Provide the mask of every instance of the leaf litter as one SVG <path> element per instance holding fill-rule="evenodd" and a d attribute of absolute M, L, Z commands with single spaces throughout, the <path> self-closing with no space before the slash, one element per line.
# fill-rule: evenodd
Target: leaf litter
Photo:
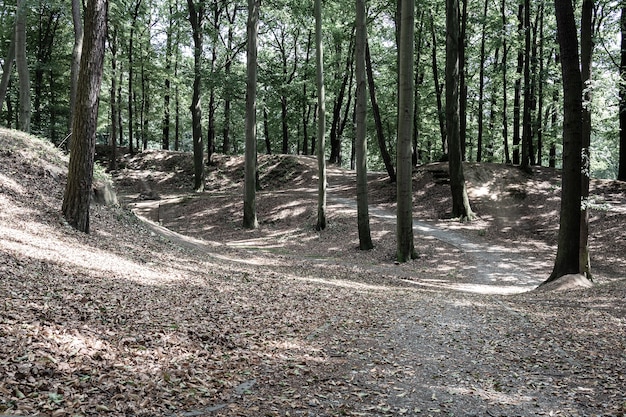
<path fill-rule="evenodd" d="M 0 413 L 10 415 L 87 416 L 199 416 L 204 415 L 255 416 L 542 415 L 623 415 L 626 409 L 624 280 L 614 280 L 624 258 L 604 250 L 597 285 L 593 289 L 499 295 L 452 290 L 450 284 L 476 281 L 476 272 L 467 266 L 475 257 L 435 239 L 416 240 L 422 258 L 404 265 L 393 264 L 393 224 L 380 220 L 373 221 L 376 249 L 368 253 L 358 252 L 353 209 L 330 204 L 330 229 L 320 234 L 313 230 L 315 200 L 304 186 L 315 179 L 314 174 L 293 175 L 311 162 L 300 158 L 300 166 L 269 161 L 266 169 L 286 167 L 297 189 L 285 193 L 285 182 L 275 170 L 259 196 L 262 220 L 281 210 L 288 210 L 252 233 L 239 228 L 237 220 L 236 163 L 224 158 L 219 163 L 227 197 L 214 204 L 208 195 L 190 201 L 184 207 L 168 207 L 181 218 L 163 217 L 159 223 L 190 235 L 160 235 L 156 229 L 139 221 L 127 208 L 92 207 L 92 235 L 83 235 L 64 225 L 59 212 L 65 178 L 40 168 L 56 151 L 28 137 L 15 141 L 14 132 L 0 131 L 3 170 L 0 185 L 0 301 Z M 485 218 L 459 232 L 480 242 L 484 238 L 512 249 L 518 247 L 513 230 L 497 234 Z M 529 255 L 549 262 L 550 253 L 536 253 L 550 241 L 533 240 L 512 260 L 516 268 L 524 268 Z M 374 176 L 371 182 L 374 202 L 385 208 L 394 192 Z M 343 171 L 330 169 L 335 193 L 348 195 L 353 179 Z M 162 205 L 181 190 L 177 181 L 168 189 L 157 189 Z M 213 212 L 209 217 L 196 216 L 196 225 L 181 219 L 199 211 L 196 203 Z M 132 169 L 117 178 L 131 189 L 137 183 L 127 177 L 146 173 Z M 539 280 L 549 272 L 545 263 L 537 267 Z M 295 201 L 309 201 L 304 210 L 289 205 Z M 281 245 L 267 245 L 272 236 L 282 236 Z M 607 224 L 614 225 L 618 214 L 609 211 Z M 598 235 L 616 235 L 620 231 L 599 229 Z M 158 165 L 151 164 L 153 179 L 158 179 Z M 476 233 L 476 227 L 489 227 L 485 236 Z M 430 219 L 450 228 L 456 224 Z M 281 181 L 275 190 L 271 181 Z"/>

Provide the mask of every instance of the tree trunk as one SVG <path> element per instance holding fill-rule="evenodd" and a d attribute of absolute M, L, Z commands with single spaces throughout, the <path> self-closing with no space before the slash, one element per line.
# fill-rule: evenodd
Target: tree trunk
<path fill-rule="evenodd" d="M 142 0 L 138 0 L 132 13 L 132 21 L 130 31 L 128 53 L 129 68 L 128 73 L 128 120 L 129 142 L 129 152 L 133 154 L 134 145 L 133 141 L 134 135 L 134 112 L 133 103 L 135 95 L 133 88 L 134 66 L 133 62 L 134 54 L 134 34 L 137 20 Z"/>
<path fill-rule="evenodd" d="M 544 67 L 544 18 L 545 10 L 542 3 L 539 11 L 540 15 L 539 28 L 539 52 L 538 57 L 539 61 L 538 82 L 538 88 L 537 99 L 538 103 L 536 127 L 537 135 L 537 157 L 536 162 L 540 167 L 543 163 L 542 159 L 543 157 L 543 144 L 544 122 L 543 114 L 544 106 L 544 91 L 543 89 L 545 80 Z"/>
<path fill-rule="evenodd" d="M 266 148 L 266 152 L 268 156 L 272 154 L 271 143 L 269 132 L 269 118 L 267 110 L 267 107 L 264 102 L 263 113 L 263 122 L 264 136 Z"/>
<path fill-rule="evenodd" d="M 480 51 L 479 80 L 479 88 L 478 111 L 478 122 L 477 143 L 476 162 L 482 162 L 483 144 L 483 122 L 484 114 L 483 116 L 484 102 L 484 78 L 485 54 L 486 32 L 486 23 L 489 1 L 484 0 L 483 17 Z"/>
<path fill-rule="evenodd" d="M 194 77 L 192 101 L 190 106 L 192 117 L 193 150 L 194 170 L 194 191 L 199 192 L 204 191 L 204 172 L 203 153 L 204 149 L 203 142 L 201 120 L 201 103 L 202 53 L 203 44 L 202 22 L 202 18 L 204 14 L 204 2 L 202 1 L 197 5 L 194 4 L 194 0 L 187 0 L 189 11 L 189 19 L 193 30 L 194 52 Z"/>
<path fill-rule="evenodd" d="M 431 31 L 432 61 L 432 65 L 436 97 L 437 105 L 437 110 L 442 148 L 441 148 L 443 155 L 448 155 L 448 146 L 446 132 L 446 128 L 445 111 L 443 107 L 443 87 L 439 80 L 439 76 L 437 56 L 437 40 L 434 25 L 434 18 L 431 11 L 430 13 Z"/>
<path fill-rule="evenodd" d="M 503 108 L 502 113 L 502 130 L 504 149 L 505 163 L 510 164 L 512 163 L 510 154 L 508 138 L 508 126 L 507 97 L 507 66 L 508 48 L 506 40 L 507 36 L 506 30 L 507 19 L 505 11 L 506 0 L 502 0 L 501 7 L 502 31 L 503 31 L 502 42 L 503 55 L 502 62 L 502 85 L 503 83 L 502 92 L 502 104 Z"/>
<path fill-rule="evenodd" d="M 72 60 L 70 72 L 70 113 L 68 130 L 71 130 L 73 123 L 73 116 L 75 109 L 76 94 L 80 64 L 83 41 L 83 28 L 81 14 L 82 2 L 79 0 L 72 0 L 72 16 L 74 31 L 74 43 L 72 53 Z"/>
<path fill-rule="evenodd" d="M 172 0 L 168 0 L 168 26 L 166 29 L 166 41 L 164 78 L 164 98 L 163 109 L 162 132 L 162 149 L 166 150 L 170 150 L 170 110 L 171 88 L 171 60 L 173 36 L 174 12 L 174 7 Z"/>
<path fill-rule="evenodd" d="M 231 153 L 232 147 L 230 136 L 231 112 L 231 101 L 232 93 L 230 77 L 233 59 L 233 38 L 234 40 L 233 26 L 236 18 L 237 10 L 237 6 L 236 3 L 233 7 L 232 15 L 227 12 L 229 25 L 228 27 L 226 59 L 224 70 L 224 76 L 226 80 L 225 90 L 224 113 L 223 138 L 222 152 L 225 154 Z"/>
<path fill-rule="evenodd" d="M 579 254 L 581 211 L 581 163 L 582 141 L 582 95 L 583 89 L 578 50 L 578 43 L 573 6 L 571 0 L 555 1 L 558 38 L 563 86 L 563 161 L 559 235 L 557 253 L 554 268 L 550 276 L 545 282 L 549 282 L 568 274 L 578 274 L 580 270 Z"/>
<path fill-rule="evenodd" d="M 111 53 L 111 75 L 110 98 L 110 119 L 111 125 L 110 136 L 111 156 L 109 162 L 109 169 L 113 171 L 117 170 L 117 141 L 118 129 L 122 129 L 118 125 L 118 108 L 119 104 L 117 94 L 117 79 L 118 75 L 117 70 L 117 31 L 115 28 L 113 31 L 109 30 L 108 42 Z"/>
<path fill-rule="evenodd" d="M 460 133 L 459 94 L 459 39 L 458 0 L 447 0 L 446 21 L 447 36 L 446 41 L 446 105 L 447 135 L 449 143 L 449 166 L 452 197 L 452 216 L 469 221 L 473 217 L 465 185 L 462 161 L 462 153 Z"/>
<path fill-rule="evenodd" d="M 322 7 L 321 0 L 314 0 L 315 30 L 316 60 L 316 78 L 318 102 L 317 149 L 318 171 L 318 199 L 317 222 L 316 229 L 319 231 L 326 229 L 326 192 L 327 186 L 325 158 L 325 121 L 326 117 L 323 60 L 322 27 Z"/>
<path fill-rule="evenodd" d="M 366 70 L 370 100 L 376 129 L 376 135 L 381 155 L 387 172 L 392 183 L 396 182 L 396 175 L 391 156 L 387 148 L 387 142 L 384 135 L 380 111 L 376 97 L 375 83 L 373 75 L 370 51 L 369 50 L 369 44 L 366 37 L 365 56 Z"/>
<path fill-rule="evenodd" d="M 523 119 L 522 123 L 523 131 L 521 145 L 521 154 L 520 167 L 525 170 L 529 170 L 529 144 L 532 139 L 531 112 L 531 104 L 532 100 L 530 80 L 530 58 L 531 42 L 530 19 L 530 0 L 524 0 L 524 18 L 523 29 L 525 37 L 523 67 L 523 95 L 524 99 L 523 106 Z"/>
<path fill-rule="evenodd" d="M 308 130 L 308 126 L 311 110 L 311 104 L 309 103 L 307 91 L 308 72 L 307 70 L 309 66 L 310 59 L 311 39 L 312 34 L 310 30 L 308 32 L 306 47 L 306 53 L 303 72 L 302 91 L 302 121 L 303 135 L 302 154 L 307 156 L 308 152 L 309 143 Z"/>
<path fill-rule="evenodd" d="M 71 149 L 67 183 L 65 190 L 62 208 L 64 216 L 68 223 L 80 231 L 89 233 L 89 212 L 92 189 L 94 157 L 97 123 L 99 96 L 102 77 L 106 32 L 107 12 L 108 4 L 107 0 L 88 0 L 85 16 L 85 35 L 83 52 L 81 59 L 76 100 L 76 112 L 72 129 L 74 136 Z"/>
<path fill-rule="evenodd" d="M 521 160 L 520 155 L 520 145 L 521 141 L 520 128 L 521 98 L 521 82 L 523 77 L 524 63 L 524 49 L 520 46 L 518 49 L 516 75 L 514 89 L 514 104 L 513 127 L 513 164 L 519 165 Z M 522 35 L 524 27 L 524 3 L 520 1 L 518 9 L 518 36 Z"/>
<path fill-rule="evenodd" d="M 6 58 L 4 62 L 3 71 L 2 76 L 0 80 L 0 115 L 2 110 L 6 95 L 12 71 L 13 63 L 15 59 L 15 31 L 13 31 Z"/>
<path fill-rule="evenodd" d="M 458 45 L 459 55 L 458 71 L 459 75 L 459 122 L 460 124 L 459 135 L 461 147 L 461 155 L 462 161 L 466 161 L 467 135 L 467 101 L 468 89 L 466 79 L 466 47 L 467 39 L 466 35 L 468 15 L 467 10 L 467 5 L 469 0 L 460 0 L 462 7 L 460 18 L 460 28 Z"/>
<path fill-rule="evenodd" d="M 619 165 L 617 179 L 622 181 L 626 181 L 626 87 L 624 83 L 626 83 L 626 2 L 622 2 L 620 25 L 621 31 L 620 78 L 619 93 L 619 124 L 620 128 L 619 139 Z"/>
<path fill-rule="evenodd" d="M 26 21 L 27 9 L 26 0 L 17 0 L 17 11 L 15 31 L 16 35 L 16 57 L 15 62 L 19 80 L 19 122 L 20 130 L 30 133 L 31 113 L 30 78 L 27 60 L 26 47 Z"/>
<path fill-rule="evenodd" d="M 399 61 L 398 67 L 399 71 L 398 112 L 397 161 L 397 248 L 396 256 L 398 262 L 404 262 L 417 257 L 414 246 L 412 204 L 412 142 L 414 94 L 414 70 L 413 66 L 414 58 L 414 21 L 415 5 L 413 1 L 402 0 L 400 5 L 401 11 L 399 45 L 398 55 Z"/>
<path fill-rule="evenodd" d="M 260 0 L 248 0 L 247 46 L 247 76 L 246 99 L 246 111 L 245 128 L 246 132 L 245 145 L 245 167 L 243 227 L 249 229 L 256 229 L 258 226 L 256 211 L 256 167 L 257 163 L 256 140 L 256 96 L 257 74 L 257 50 L 258 46 L 257 41 L 258 36 Z"/>
<path fill-rule="evenodd" d="M 366 90 L 365 52 L 366 38 L 366 23 L 365 0 L 356 0 L 356 32 L 355 49 L 356 71 L 356 95 L 355 126 L 356 130 L 355 135 L 355 148 L 357 183 L 357 218 L 360 250 L 369 250 L 373 248 L 371 237 L 369 218 L 368 199 L 367 168 L 367 149 L 366 126 Z"/>
<path fill-rule="evenodd" d="M 583 85 L 583 100 L 586 102 L 582 109 L 582 143 L 581 200 L 582 198 L 580 229 L 580 243 L 579 247 L 580 259 L 580 273 L 584 275 L 590 280 L 592 280 L 589 247 L 588 248 L 589 226 L 589 211 L 588 206 L 591 169 L 590 164 L 591 128 L 592 130 L 591 109 L 591 103 L 592 99 L 591 88 L 592 74 L 591 70 L 593 50 L 593 24 L 592 17 L 594 9 L 594 0 L 583 0 L 582 4 L 581 23 L 581 73 Z"/>

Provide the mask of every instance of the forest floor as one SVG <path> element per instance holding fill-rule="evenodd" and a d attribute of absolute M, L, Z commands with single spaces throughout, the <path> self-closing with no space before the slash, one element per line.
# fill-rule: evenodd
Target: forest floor
<path fill-rule="evenodd" d="M 0 414 L 58 416 L 517 416 L 548 415 L 575 416 L 625 415 L 626 411 L 626 280 L 626 184 L 613 181 L 593 181 L 592 237 L 590 242 L 596 286 L 550 291 L 533 289 L 550 274 L 558 229 L 559 178 L 554 170 L 535 168 L 532 176 L 498 164 L 466 164 L 466 178 L 477 220 L 466 224 L 449 218 L 450 197 L 445 164 L 429 164 L 414 170 L 415 246 L 421 257 L 404 265 L 395 263 L 394 187 L 381 173 L 370 174 L 370 211 L 374 250 L 358 251 L 353 172 L 329 166 L 328 229 L 315 231 L 317 178 L 314 158 L 289 156 L 259 156 L 258 228 L 252 231 L 241 228 L 243 160 L 219 155 L 207 170 L 207 190 L 192 194 L 190 155 L 173 152 L 146 152 L 129 159 L 113 177 L 123 207 L 92 206 L 90 235 L 75 232 L 60 215 L 67 160 L 43 142 L 0 129 L 0 318 Z"/>

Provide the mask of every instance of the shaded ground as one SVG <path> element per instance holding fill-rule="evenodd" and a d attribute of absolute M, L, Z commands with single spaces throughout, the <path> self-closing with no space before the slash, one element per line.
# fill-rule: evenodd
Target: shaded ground
<path fill-rule="evenodd" d="M 66 226 L 59 214 L 64 181 L 63 160 L 44 144 L 0 130 L 0 300 L 0 413 L 65 416 L 182 416 L 493 415 L 623 415 L 626 410 L 624 340 L 626 317 L 623 271 L 624 193 L 620 183 L 596 183 L 610 208 L 594 213 L 594 260 L 600 285 L 588 290 L 500 295 L 542 280 L 549 273 L 553 251 L 556 188 L 543 184 L 543 170 L 513 191 L 496 179 L 518 172 L 490 165 L 491 179 L 473 185 L 474 199 L 482 219 L 467 226 L 441 217 L 446 211 L 445 176 L 440 165 L 428 166 L 416 172 L 416 242 L 422 258 L 404 265 L 394 265 L 394 226 L 388 218 L 393 209 L 393 190 L 380 175 L 372 175 L 374 251 L 358 252 L 351 196 L 352 173 L 336 170 L 330 171 L 329 228 L 322 233 L 314 232 L 315 212 L 313 160 L 277 156 L 260 160 L 262 189 L 257 200 L 262 228 L 253 232 L 240 229 L 241 165 L 237 159 L 222 157 L 208 175 L 208 192 L 190 195 L 189 155 L 154 152 L 135 159 L 116 178 L 120 193 L 155 224 L 143 225 L 125 209 L 93 207 L 91 235 L 85 236 Z M 487 266 L 484 248 L 490 249 L 502 265 Z M 522 270 L 530 282 L 515 281 Z"/>

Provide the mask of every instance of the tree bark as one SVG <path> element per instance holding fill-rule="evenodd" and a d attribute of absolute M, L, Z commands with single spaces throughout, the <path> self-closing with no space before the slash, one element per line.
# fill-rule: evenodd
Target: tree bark
<path fill-rule="evenodd" d="M 531 112 L 531 104 L 532 100 L 530 80 L 530 62 L 531 42 L 530 19 L 530 0 L 524 0 L 524 12 L 523 27 L 525 43 L 524 44 L 523 75 L 523 99 L 524 97 L 522 123 L 523 130 L 521 144 L 521 154 L 520 167 L 524 170 L 529 170 L 529 143 L 532 139 Z"/>
<path fill-rule="evenodd" d="M 64 216 L 68 223 L 80 231 L 90 233 L 89 212 L 92 189 L 94 157 L 100 87 L 102 78 L 103 64 L 106 34 L 107 12 L 108 4 L 107 0 L 88 0 L 85 16 L 85 30 L 84 45 L 79 74 L 75 115 L 72 129 L 74 136 L 71 149 L 67 183 L 65 190 L 62 208 Z"/>
<path fill-rule="evenodd" d="M 620 66 L 619 104 L 619 124 L 620 128 L 619 139 L 619 165 L 617 179 L 621 181 L 626 181 L 626 87 L 624 83 L 626 83 L 626 2 L 622 2 L 620 25 L 621 31 L 621 43 Z"/>
<path fill-rule="evenodd" d="M 520 153 L 520 145 L 521 141 L 520 128 L 521 98 L 521 82 L 523 78 L 524 62 L 524 49 L 520 46 L 518 49 L 516 74 L 514 86 L 514 103 L 513 126 L 513 164 L 519 165 L 521 160 Z M 520 1 L 518 9 L 518 36 L 522 35 L 524 27 L 524 2 Z"/>
<path fill-rule="evenodd" d="M 201 92 L 203 33 L 202 32 L 202 19 L 204 12 L 204 1 L 201 0 L 198 5 L 194 4 L 194 0 L 187 0 L 189 11 L 189 18 L 193 31 L 192 35 L 194 44 L 194 77 L 192 101 L 190 108 L 192 115 L 193 153 L 194 167 L 194 191 L 199 192 L 204 191 L 204 172 L 203 153 L 204 149 L 203 142 L 201 120 Z"/>
<path fill-rule="evenodd" d="M 437 40 L 434 25 L 434 18 L 431 11 L 430 13 L 431 31 L 432 61 L 432 69 L 434 80 L 437 105 L 437 112 L 442 146 L 441 148 L 443 156 L 448 154 L 448 146 L 446 129 L 445 110 L 443 107 L 443 86 L 439 81 L 439 76 L 437 54 Z"/>
<path fill-rule="evenodd" d="M 83 33 L 84 33 L 81 14 L 82 2 L 79 0 L 72 0 L 72 16 L 74 31 L 74 43 L 72 53 L 72 60 L 70 74 L 70 109 L 69 128 L 70 132 L 73 124 L 73 117 L 75 110 L 76 93 L 78 80 L 78 75 L 80 66 L 81 54 L 83 43 Z"/>
<path fill-rule="evenodd" d="M 321 0 L 314 0 L 315 30 L 316 60 L 316 78 L 318 102 L 317 149 L 318 173 L 318 199 L 317 222 L 316 229 L 319 231 L 326 229 L 326 191 L 327 187 L 325 155 L 325 121 L 326 117 L 323 58 L 322 29 L 322 7 Z"/>
<path fill-rule="evenodd" d="M 243 227 L 249 229 L 254 229 L 258 227 L 256 208 L 256 168 L 257 162 L 256 139 L 256 97 L 257 75 L 257 43 L 259 23 L 259 16 L 260 0 L 248 0 L 247 46 L 247 75 L 246 98 L 246 115 L 245 124 L 246 136 L 245 143 L 244 202 Z"/>
<path fill-rule="evenodd" d="M 580 270 L 580 256 L 579 252 L 581 211 L 581 163 L 582 141 L 582 80 L 578 50 L 578 43 L 573 6 L 571 0 L 555 0 L 558 38 L 563 86 L 563 160 L 560 222 L 557 251 L 554 268 L 550 276 L 545 282 L 549 282 L 568 274 L 578 274 Z"/>
<path fill-rule="evenodd" d="M 414 70 L 413 66 L 414 42 L 414 23 L 415 5 L 413 1 L 401 0 L 400 8 L 401 12 L 400 25 L 399 48 L 398 54 L 399 62 L 398 118 L 397 159 L 397 247 L 396 257 L 398 262 L 404 262 L 417 257 L 414 246 L 412 204 L 412 150 L 414 91 Z"/>
<path fill-rule="evenodd" d="M 365 54 L 366 70 L 370 100 L 376 129 L 376 135 L 379 147 L 380 153 L 390 180 L 392 183 L 396 182 L 396 174 L 392 159 L 387 148 L 387 142 L 385 138 L 382 124 L 382 120 L 376 96 L 375 82 L 374 80 L 369 45 L 366 38 Z"/>
<path fill-rule="evenodd" d="M 7 91 L 12 71 L 13 64 L 15 59 L 15 31 L 13 31 L 6 58 L 4 62 L 3 71 L 2 76 L 0 80 L 0 115 L 2 110 L 4 101 L 5 101 Z"/>
<path fill-rule="evenodd" d="M 468 222 L 473 217 L 465 185 L 462 161 L 462 151 L 460 133 L 459 94 L 459 39 L 458 0 L 447 0 L 446 21 L 447 36 L 446 41 L 446 106 L 447 134 L 449 145 L 449 166 L 452 197 L 452 216 Z"/>
<path fill-rule="evenodd" d="M 484 78 L 485 56 L 486 32 L 486 23 L 489 1 L 485 0 L 484 2 L 481 40 L 480 51 L 479 80 L 478 116 L 477 148 L 476 157 L 477 162 L 482 162 L 483 144 L 483 123 L 484 117 L 483 113 L 484 109 L 484 86 L 485 82 Z"/>
<path fill-rule="evenodd" d="M 506 0 L 502 0 L 501 7 L 502 31 L 503 31 L 502 42 L 503 53 L 502 64 L 502 98 L 502 104 L 503 108 L 502 113 L 502 130 L 504 150 L 505 164 L 512 164 L 510 153 L 508 138 L 508 116 L 507 105 L 508 101 L 507 96 L 507 68 L 508 64 L 507 62 L 508 54 L 507 37 L 506 28 L 507 20 L 505 10 Z"/>
<path fill-rule="evenodd" d="M 20 130 L 30 133 L 31 125 L 31 110 L 30 78 L 27 59 L 26 48 L 26 21 L 27 9 L 26 0 L 17 0 L 17 10 L 15 31 L 16 37 L 16 57 L 15 62 L 19 80 L 19 122 Z"/>
<path fill-rule="evenodd" d="M 163 120 L 162 121 L 162 149 L 166 150 L 170 150 L 170 126 L 171 122 L 170 111 L 171 87 L 171 61 L 173 37 L 174 11 L 174 7 L 172 0 L 168 0 L 168 26 L 166 29 L 166 48 L 165 53 L 164 84 Z"/>
<path fill-rule="evenodd" d="M 370 229 L 368 202 L 367 163 L 366 113 L 366 82 L 365 59 L 366 31 L 366 23 L 365 0 L 356 0 L 356 32 L 355 49 L 356 71 L 356 79 L 355 142 L 356 174 L 357 174 L 357 217 L 359 240 L 359 249 L 364 250 L 369 250 L 373 248 Z"/>

